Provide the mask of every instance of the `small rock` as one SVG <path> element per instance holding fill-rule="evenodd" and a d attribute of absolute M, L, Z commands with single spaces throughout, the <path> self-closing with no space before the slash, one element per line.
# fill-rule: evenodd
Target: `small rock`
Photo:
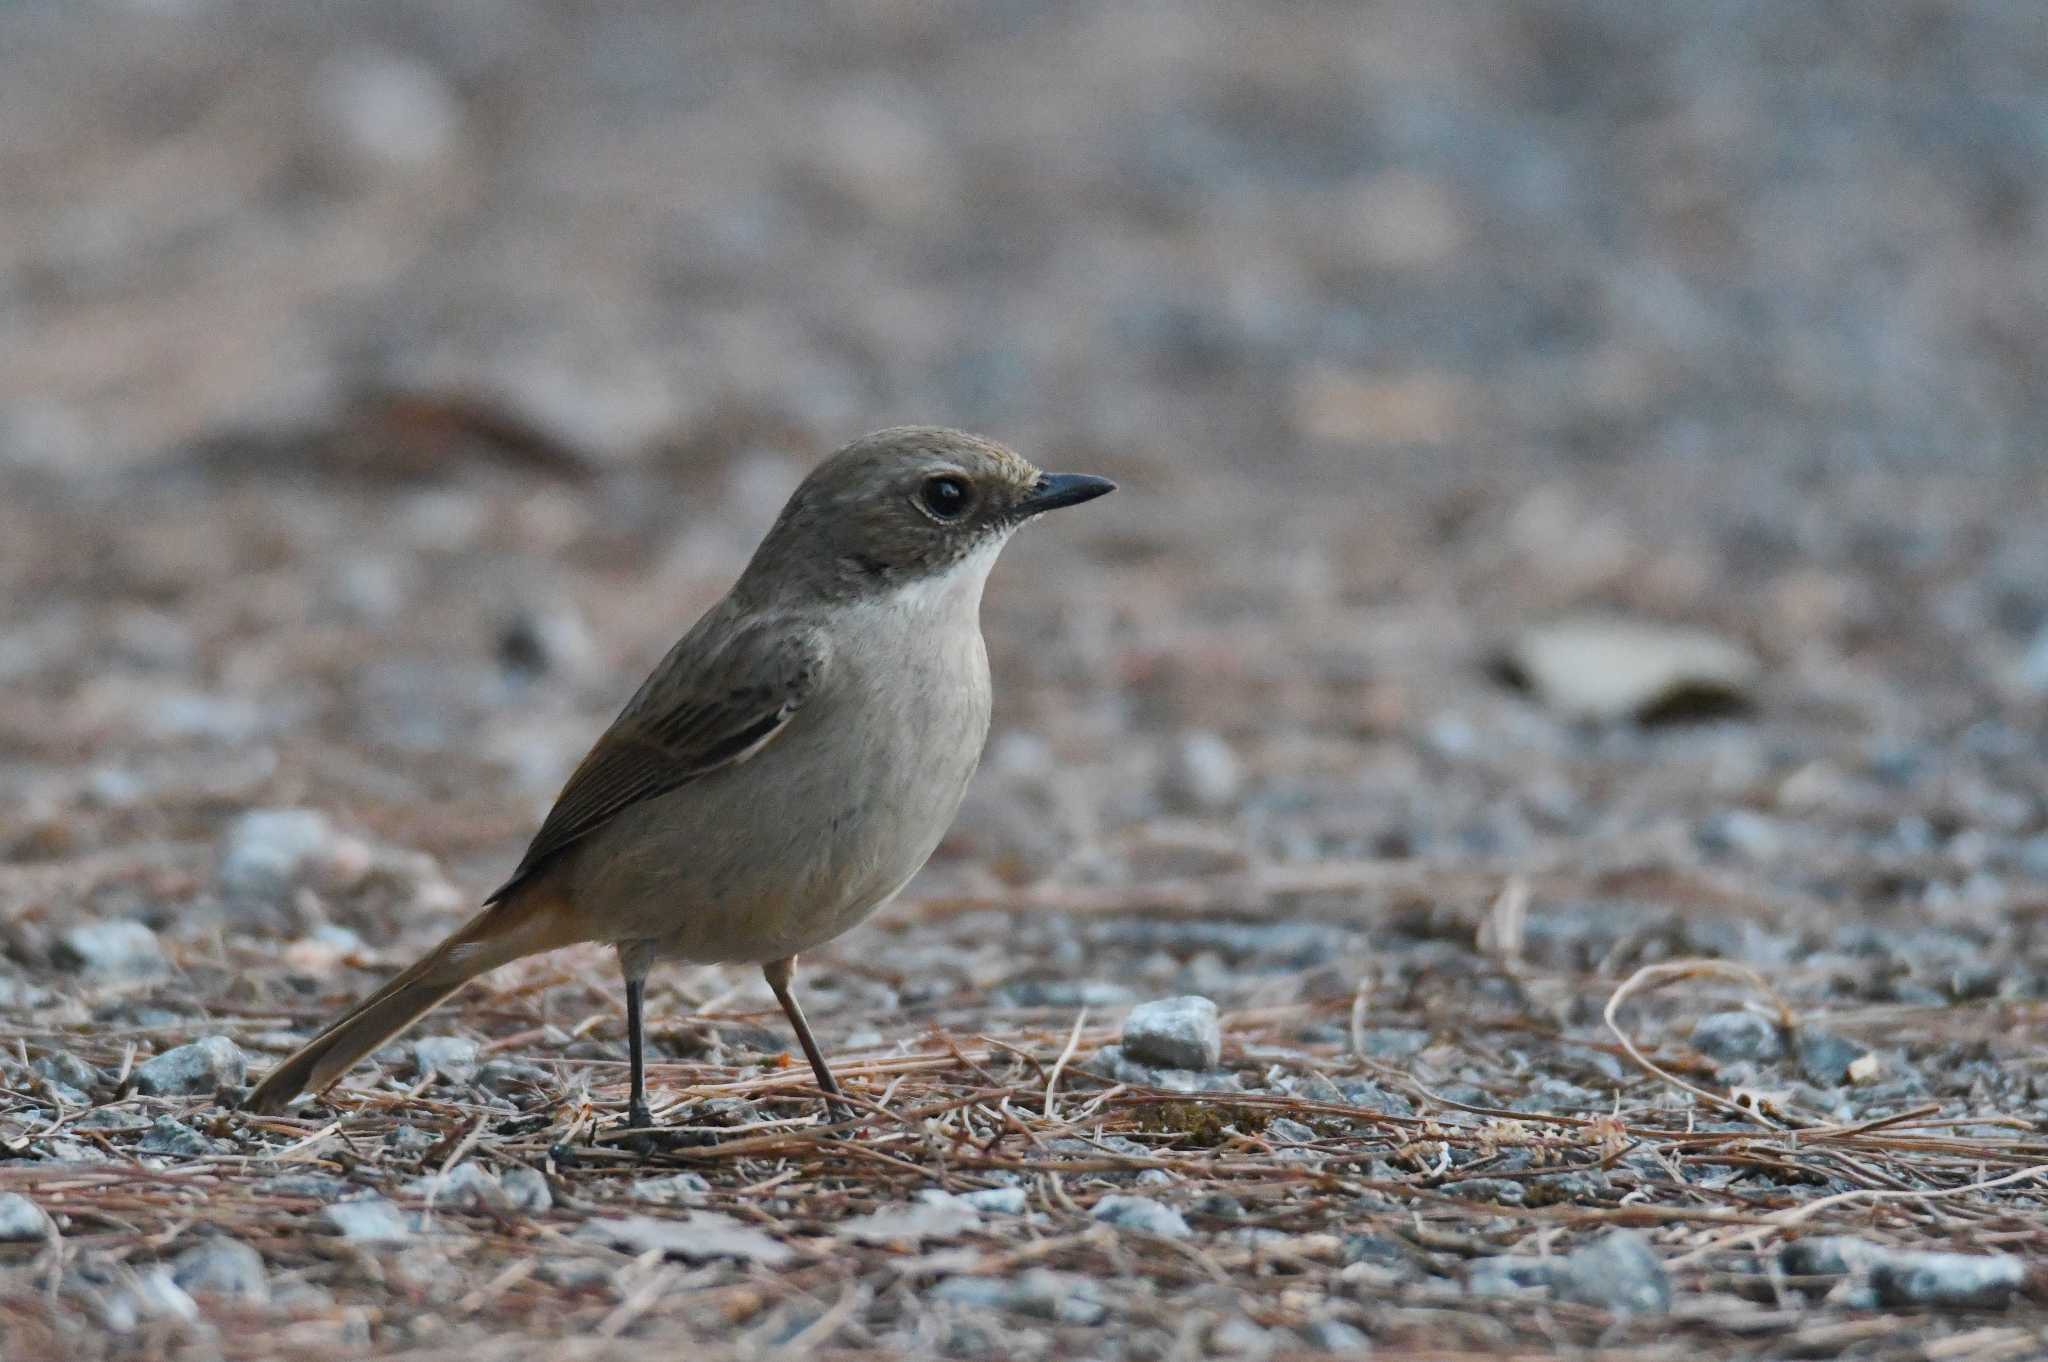
<path fill-rule="evenodd" d="M 411 1046 L 416 1072 L 423 1077 L 437 1074 L 446 1081 L 460 1085 L 473 1081 L 477 1077 L 479 1045 L 475 1040 L 453 1036 L 430 1036 L 416 1039 Z"/>
<path fill-rule="evenodd" d="M 1811 1278 L 1867 1278 L 1868 1291 L 1849 1289 L 1846 1299 L 1859 1305 L 1897 1308 L 2004 1309 L 2027 1276 L 2025 1261 L 2017 1256 L 1895 1250 L 1847 1236 L 1824 1236 L 1789 1243 L 1780 1253 L 1780 1266 L 1788 1276 Z"/>
<path fill-rule="evenodd" d="M 1086 1327 L 1102 1324 L 1110 1312 L 1101 1287 L 1090 1278 L 1043 1268 L 1033 1268 L 1014 1276 L 992 1277 L 954 1276 L 938 1282 L 928 1294 L 936 1302 L 1006 1311 L 1033 1318 Z"/>
<path fill-rule="evenodd" d="M 1129 1013 L 1121 1034 L 1123 1052 L 1137 1062 L 1173 1069 L 1202 1070 L 1214 1069 L 1220 1061 L 1221 1034 L 1216 1005 L 1206 997 L 1186 996 L 1140 1004 Z"/>
<path fill-rule="evenodd" d="M 546 1087 L 549 1081 L 548 1072 L 537 1065 L 522 1061 L 497 1059 L 484 1062 L 475 1071 L 474 1080 L 478 1087 L 499 1096 L 523 1095 L 533 1089 Z"/>
<path fill-rule="evenodd" d="M 366 168 L 413 169 L 431 165 L 447 155 L 459 135 L 463 115 L 458 97 L 438 71 L 422 58 L 376 46 L 362 46 L 336 54 L 317 68 L 311 85 L 311 104 L 328 137 L 325 143 Z"/>
<path fill-rule="evenodd" d="M 1265 1359 L 1273 1352 L 1275 1345 L 1273 1337 L 1265 1328 L 1242 1316 L 1234 1315 L 1219 1322 L 1210 1329 L 1207 1341 L 1206 1356 L 1218 1357 Z"/>
<path fill-rule="evenodd" d="M 1242 1086 L 1236 1074 L 1223 1070 L 1200 1071 L 1176 1068 L 1161 1068 L 1141 1063 L 1128 1056 L 1122 1046 L 1108 1044 L 1082 1064 L 1084 1069 L 1115 1082 L 1179 1093 L 1239 1091 Z"/>
<path fill-rule="evenodd" d="M 710 1184 L 701 1174 L 686 1171 L 666 1176 L 638 1180 L 631 1185 L 630 1194 L 634 1199 L 662 1204 L 691 1204 L 699 1201 L 710 1192 Z"/>
<path fill-rule="evenodd" d="M 1317 1142 L 1323 1137 L 1307 1124 L 1283 1116 L 1273 1118 L 1267 1125 L 1263 1133 L 1270 1139 L 1289 1144 L 1304 1144 Z"/>
<path fill-rule="evenodd" d="M 32 1062 L 31 1067 L 36 1074 L 49 1081 L 83 1093 L 88 1093 L 104 1085 L 106 1079 L 97 1068 L 67 1052 L 57 1051 L 38 1058 Z"/>
<path fill-rule="evenodd" d="M 1472 1294 L 1483 1296 L 1511 1296 L 1529 1290 L 1551 1286 L 1562 1266 L 1558 1261 L 1518 1255 L 1507 1255 L 1477 1260 L 1470 1267 L 1466 1281 L 1467 1290 Z"/>
<path fill-rule="evenodd" d="M 407 1193 L 429 1199 L 429 1204 L 437 1207 L 461 1209 L 496 1206 L 503 1203 L 504 1195 L 499 1180 L 487 1170 L 472 1162 L 464 1162 L 444 1172 L 439 1172 L 414 1180 L 405 1189 Z"/>
<path fill-rule="evenodd" d="M 0 1193 L 0 1242 L 20 1242 L 40 1240 L 49 1235 L 50 1221 L 37 1205 L 27 1197 L 17 1193 Z"/>
<path fill-rule="evenodd" d="M 500 1174 L 499 1180 L 506 1202 L 511 1209 L 532 1214 L 543 1214 L 553 1207 L 552 1190 L 545 1175 L 535 1168 L 515 1166 Z"/>
<path fill-rule="evenodd" d="M 200 1157 L 225 1151 L 230 1147 L 205 1136 L 167 1115 L 159 1115 L 137 1145 L 138 1152 L 183 1157 Z"/>
<path fill-rule="evenodd" d="M 1784 838 L 1775 819 L 1746 809 L 1735 809 L 1711 816 L 1701 823 L 1694 833 L 1695 842 L 1704 853 L 1716 856 L 1734 856 L 1753 861 L 1766 861 L 1776 856 L 1782 848 Z"/>
<path fill-rule="evenodd" d="M 1368 1357 L 1373 1350 L 1370 1337 L 1354 1326 L 1340 1320 L 1317 1320 L 1301 1326 L 1300 1333 L 1303 1340 L 1311 1349 L 1353 1357 Z"/>
<path fill-rule="evenodd" d="M 1446 1195 L 1466 1200 L 1491 1202 L 1506 1205 L 1520 1206 L 1526 1202 L 1526 1186 L 1519 1180 L 1481 1177 L 1448 1182 L 1440 1185 L 1437 1190 Z"/>
<path fill-rule="evenodd" d="M 1163 776 L 1163 793 L 1169 803 L 1180 808 L 1202 811 L 1227 808 L 1237 799 L 1243 784 L 1241 764 L 1228 742 L 1215 732 L 1196 730 L 1185 734 L 1171 751 Z"/>
<path fill-rule="evenodd" d="M 260 1253 L 248 1244 L 228 1237 L 216 1237 L 204 1241 L 181 1254 L 170 1266 L 173 1282 L 188 1293 L 264 1303 L 270 1299 L 270 1285 L 264 1261 Z"/>
<path fill-rule="evenodd" d="M 851 1218 L 834 1226 L 834 1234 L 868 1244 L 917 1243 L 927 1240 L 953 1239 L 981 1224 L 981 1212 L 965 1199 L 938 1189 L 924 1189 L 912 1204 L 882 1208 L 865 1215 Z"/>
<path fill-rule="evenodd" d="M 1852 1066 L 1870 1052 L 1864 1047 L 1832 1033 L 1813 1030 L 1802 1030 L 1797 1037 L 1797 1054 L 1801 1069 L 1808 1081 L 1820 1087 L 1837 1087 L 1849 1079 Z"/>
<path fill-rule="evenodd" d="M 961 1194 L 959 1199 L 979 1211 L 992 1214 L 1019 1215 L 1026 1212 L 1028 1205 L 1028 1196 L 1023 1188 L 1014 1186 L 981 1189 Z"/>
<path fill-rule="evenodd" d="M 2048 695 L 2048 625 L 2044 625 L 2030 643 L 2013 670 L 2013 679 L 2020 689 L 2037 695 Z"/>
<path fill-rule="evenodd" d="M 2004 1309 L 2026 1278 L 2025 1260 L 2011 1254 L 1979 1255 L 1944 1252 L 1897 1252 L 1886 1254 L 1871 1266 L 1871 1280 L 1881 1304 L 1888 1307 L 1930 1307 L 1944 1309 Z"/>
<path fill-rule="evenodd" d="M 1693 1026 L 1690 1038 L 1693 1047 L 1710 1058 L 1724 1062 L 1770 1063 L 1783 1058 L 1785 1047 L 1779 1027 L 1765 1017 L 1746 1010 L 1731 1010 L 1704 1015 Z"/>
<path fill-rule="evenodd" d="M 697 1262 L 729 1258 L 775 1267 L 792 1258 L 794 1250 L 765 1232 L 718 1213 L 701 1211 L 673 1220 L 642 1216 L 590 1221 L 575 1233 L 577 1238 L 600 1240 L 635 1255 L 658 1251 L 667 1256 Z"/>
<path fill-rule="evenodd" d="M 1669 1276 L 1645 1236 L 1634 1230 L 1613 1230 L 1587 1246 L 1568 1254 L 1554 1280 L 1553 1289 L 1558 1298 L 1606 1309 L 1618 1314 L 1666 1314 L 1671 1308 L 1673 1289 Z"/>
<path fill-rule="evenodd" d="M 1147 1197 L 1120 1194 L 1102 1197 L 1090 1210 L 1091 1218 L 1116 1227 L 1182 1240 L 1192 1235 L 1191 1229 L 1179 1211 Z"/>
<path fill-rule="evenodd" d="M 230 825 L 221 843 L 217 874 L 223 890 L 232 898 L 255 901 L 276 899 L 286 893 L 311 861 L 328 852 L 338 839 L 326 815 L 311 809 L 268 809 L 245 812 Z"/>
<path fill-rule="evenodd" d="M 1526 630 L 1509 649 L 1505 660 L 1509 671 L 1552 708 L 1577 720 L 1608 721 L 1632 717 L 1646 720 L 1725 710 L 1745 704 L 1760 668 L 1756 658 L 1742 645 L 1710 633 L 1611 616 L 1589 616 L 1546 623 Z"/>
<path fill-rule="evenodd" d="M 411 1239 L 415 1232 L 413 1218 L 396 1205 L 381 1197 L 371 1197 L 332 1204 L 324 1208 L 323 1215 L 344 1238 L 361 1243 L 394 1243 Z"/>
<path fill-rule="evenodd" d="M 248 1066 L 246 1056 L 231 1040 L 220 1036 L 210 1036 L 160 1054 L 136 1067 L 132 1076 L 134 1089 L 145 1095 L 212 1095 L 227 1089 L 238 1088 L 245 1080 Z"/>
<path fill-rule="evenodd" d="M 59 967 L 106 979 L 147 977 L 165 972 L 169 965 L 156 934 L 141 922 L 124 919 L 78 925 L 62 933 L 53 944 L 50 958 Z"/>

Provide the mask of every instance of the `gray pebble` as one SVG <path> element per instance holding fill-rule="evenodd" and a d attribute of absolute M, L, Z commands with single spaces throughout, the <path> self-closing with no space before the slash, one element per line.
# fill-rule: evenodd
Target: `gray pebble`
<path fill-rule="evenodd" d="M 1704 853 L 1716 856 L 1732 856 L 1754 861 L 1764 861 L 1774 858 L 1782 848 L 1783 836 L 1776 819 L 1745 809 L 1735 809 L 1711 816 L 1703 821 L 1694 833 L 1695 842 Z"/>
<path fill-rule="evenodd" d="M 502 1173 L 499 1180 L 505 1199 L 511 1209 L 532 1214 L 543 1214 L 553 1207 L 552 1191 L 546 1177 L 539 1170 L 523 1166 L 515 1166 Z"/>
<path fill-rule="evenodd" d="M 1147 1197 L 1119 1194 L 1102 1197 L 1092 1208 L 1090 1214 L 1093 1219 L 1122 1229 L 1133 1230 L 1169 1238 L 1182 1239 L 1192 1236 L 1191 1229 L 1179 1211 Z"/>
<path fill-rule="evenodd" d="M 1467 1200 L 1492 1202 L 1505 1205 L 1523 1205 L 1526 1199 L 1526 1186 L 1519 1180 L 1481 1177 L 1455 1181 L 1442 1184 L 1436 1189 L 1445 1195 Z"/>
<path fill-rule="evenodd" d="M 245 1079 L 248 1067 L 245 1055 L 231 1040 L 220 1036 L 210 1036 L 160 1054 L 137 1066 L 133 1074 L 134 1090 L 147 1095 L 212 1095 L 224 1089 L 239 1087 Z"/>
<path fill-rule="evenodd" d="M 1944 1309 L 2004 1309 L 2007 1305 L 2026 1277 L 2025 1260 L 2009 1254 L 1979 1255 L 1944 1252 L 1898 1252 L 1886 1254 L 1871 1266 L 1871 1281 L 1881 1305 L 1892 1307 L 1930 1307 Z"/>
<path fill-rule="evenodd" d="M 44 1239 L 49 1231 L 49 1220 L 38 1206 L 27 1197 L 17 1193 L 0 1193 L 0 1242 L 20 1242 Z"/>
<path fill-rule="evenodd" d="M 51 960 L 58 967 L 105 979 L 146 977 L 162 973 L 169 967 L 156 933 L 138 920 L 114 920 L 77 925 L 62 933 L 52 945 Z"/>
<path fill-rule="evenodd" d="M 1553 1283 L 1555 1294 L 1561 1299 L 1602 1308 L 1618 1314 L 1665 1314 L 1671 1309 L 1673 1290 L 1670 1278 L 1645 1236 L 1635 1230 L 1614 1230 L 1567 1256 Z"/>
<path fill-rule="evenodd" d="M 474 1080 L 478 1086 L 491 1093 L 502 1096 L 514 1096 L 523 1094 L 534 1088 L 547 1086 L 550 1075 L 538 1065 L 522 1061 L 497 1059 L 484 1062 L 475 1071 Z"/>
<path fill-rule="evenodd" d="M 1170 753 L 1163 776 L 1162 791 L 1169 803 L 1181 808 L 1205 810 L 1226 808 L 1235 801 L 1243 786 L 1242 767 L 1234 750 L 1219 734 L 1205 730 L 1194 730 L 1183 736 Z"/>
<path fill-rule="evenodd" d="M 415 1180 L 405 1190 L 412 1195 L 428 1198 L 431 1205 L 448 1208 L 470 1208 L 496 1206 L 503 1202 L 503 1192 L 498 1179 L 487 1170 L 474 1162 L 464 1162 L 444 1172 L 437 1172 Z"/>
<path fill-rule="evenodd" d="M 194 1295 L 208 1295 L 264 1303 L 270 1299 L 270 1284 L 262 1255 L 248 1244 L 228 1237 L 215 1237 L 204 1241 L 181 1254 L 171 1265 L 171 1278 L 180 1288 Z"/>
<path fill-rule="evenodd" d="M 1216 1005 L 1206 997 L 1186 996 L 1140 1004 L 1129 1013 L 1121 1036 L 1124 1054 L 1140 1063 L 1175 1069 L 1200 1070 L 1214 1069 L 1220 1061 L 1221 1034 Z"/>
<path fill-rule="evenodd" d="M 425 1076 L 437 1074 L 450 1083 L 463 1084 L 471 1082 L 477 1076 L 479 1047 L 475 1040 L 453 1036 L 428 1036 L 416 1039 L 412 1044 L 413 1061 L 418 1074 Z"/>
<path fill-rule="evenodd" d="M 1836 1087 L 1847 1081 L 1850 1066 L 1869 1052 L 1865 1047 L 1828 1032 L 1805 1030 L 1797 1036 L 1797 1054 L 1801 1069 L 1808 1081 L 1820 1087 Z"/>
<path fill-rule="evenodd" d="M 246 812 L 231 823 L 220 846 L 217 874 L 222 888 L 230 897 L 249 900 L 275 899 L 285 893 L 299 876 L 304 865 L 335 842 L 335 832 L 326 815 L 311 809 L 265 809 Z"/>
<path fill-rule="evenodd" d="M 1282 1115 L 1270 1121 L 1264 1132 L 1267 1137 L 1284 1143 L 1297 1144 L 1314 1143 L 1322 1138 L 1312 1127 Z"/>
<path fill-rule="evenodd" d="M 323 1213 L 328 1222 L 345 1238 L 360 1243 L 400 1242 L 412 1238 L 415 1232 L 412 1218 L 391 1201 L 374 1197 L 337 1203 L 325 1207 Z"/>
<path fill-rule="evenodd" d="M 1471 1264 L 1466 1281 L 1467 1289 L 1471 1294 L 1483 1296 L 1508 1296 L 1551 1285 L 1561 1266 L 1557 1261 L 1525 1256 L 1507 1255 L 1479 1260 Z"/>
<path fill-rule="evenodd" d="M 203 1135 L 168 1115 L 159 1115 L 137 1145 L 138 1152 L 183 1157 L 200 1157 L 225 1151 L 228 1147 Z"/>
<path fill-rule="evenodd" d="M 1693 1026 L 1690 1039 L 1695 1049 L 1713 1059 L 1724 1062 L 1773 1062 L 1783 1057 L 1785 1043 L 1778 1027 L 1767 1018 L 1745 1010 L 1730 1010 L 1710 1014 L 1700 1018 Z"/>
<path fill-rule="evenodd" d="M 939 1282 L 929 1291 L 929 1298 L 940 1303 L 1007 1311 L 1024 1316 L 1086 1327 L 1100 1324 L 1110 1313 L 1100 1285 L 1087 1277 L 1035 1267 L 1015 1276 L 993 1277 L 954 1276 Z"/>
<path fill-rule="evenodd" d="M 59 1051 L 37 1058 L 30 1066 L 36 1074 L 51 1082 L 63 1085 L 74 1090 L 89 1092 L 104 1085 L 104 1077 L 98 1069 L 68 1053 Z"/>
<path fill-rule="evenodd" d="M 1370 1337 L 1354 1326 L 1339 1320 L 1317 1320 L 1301 1326 L 1299 1333 L 1304 1341 L 1311 1349 L 1357 1357 L 1369 1355 L 1373 1350 Z"/>
<path fill-rule="evenodd" d="M 977 1210 L 986 1213 L 1015 1215 L 1024 1213 L 1028 1206 L 1028 1195 L 1022 1187 L 998 1187 L 977 1190 L 960 1194 L 960 1199 Z"/>
<path fill-rule="evenodd" d="M 1199 1071 L 1179 1068 L 1162 1068 L 1140 1063 L 1128 1055 L 1120 1045 L 1103 1046 L 1082 1065 L 1085 1070 L 1116 1082 L 1180 1093 L 1240 1090 L 1240 1082 L 1234 1073 L 1224 1070 Z"/>

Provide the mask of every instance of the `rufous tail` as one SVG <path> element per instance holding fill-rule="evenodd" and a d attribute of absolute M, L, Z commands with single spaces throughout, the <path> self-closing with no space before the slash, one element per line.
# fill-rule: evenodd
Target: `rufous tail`
<path fill-rule="evenodd" d="M 324 1090 L 370 1053 L 389 1041 L 472 979 L 513 960 L 568 944 L 578 937 L 555 930 L 566 915 L 551 911 L 553 904 L 522 902 L 527 896 L 514 893 L 510 900 L 492 903 L 423 958 L 332 1023 L 274 1068 L 242 1103 L 245 1110 L 260 1114 L 278 1114 L 301 1092 Z"/>

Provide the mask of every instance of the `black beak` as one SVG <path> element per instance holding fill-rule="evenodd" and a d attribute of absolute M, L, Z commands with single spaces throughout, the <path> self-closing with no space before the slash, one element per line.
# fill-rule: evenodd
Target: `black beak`
<path fill-rule="evenodd" d="M 1035 483 L 1030 494 L 1018 504 L 1018 512 L 1026 518 L 1040 513 L 1089 501 L 1115 490 L 1117 483 L 1097 476 L 1077 474 L 1044 474 Z"/>

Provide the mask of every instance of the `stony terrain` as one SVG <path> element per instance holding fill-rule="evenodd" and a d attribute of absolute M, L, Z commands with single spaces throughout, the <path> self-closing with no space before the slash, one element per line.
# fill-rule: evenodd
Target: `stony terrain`
<path fill-rule="evenodd" d="M 2031 1359 L 2048 1343 L 2048 38 L 2034 1 L 1785 6 L 1748 0 L 1236 5 L 187 4 L 13 5 L 0 14 L 0 1209 L 0 1358 L 892 1358 L 1477 1357 Z M 989 594 L 998 729 L 959 826 L 902 900 L 804 967 L 803 997 L 862 1114 L 840 1139 L 763 985 L 745 969 L 667 969 L 652 985 L 655 1113 L 679 1135 L 651 1152 L 622 1142 L 623 1032 L 614 961 L 592 950 L 506 968 L 290 1118 L 246 1118 L 232 1099 L 298 1038 L 438 938 L 505 872 L 568 768 L 648 665 L 726 584 L 807 462 L 852 433 L 910 419 L 968 425 L 1125 488 L 1012 547 Z"/>

